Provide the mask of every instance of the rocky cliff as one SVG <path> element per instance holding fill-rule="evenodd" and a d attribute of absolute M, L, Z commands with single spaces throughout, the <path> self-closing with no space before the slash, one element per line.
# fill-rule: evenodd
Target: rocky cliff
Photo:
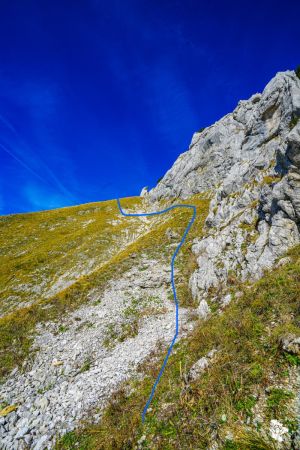
<path fill-rule="evenodd" d="M 209 288 L 225 283 L 231 270 L 242 279 L 261 277 L 264 269 L 272 266 L 275 260 L 289 248 L 299 243 L 300 205 L 300 124 L 300 80 L 293 70 L 277 74 L 269 83 L 261 94 L 255 94 L 248 100 L 240 102 L 235 110 L 202 132 L 194 134 L 188 151 L 179 156 L 175 163 L 149 195 L 152 200 L 164 198 L 187 198 L 195 193 L 210 192 L 212 197 L 209 213 L 206 222 L 206 235 L 204 239 L 194 241 L 193 250 L 198 260 L 199 269 L 191 276 L 190 286 L 194 296 L 202 299 L 208 295 Z"/>
<path fill-rule="evenodd" d="M 170 261 L 191 216 L 185 208 L 154 217 L 121 217 L 116 200 L 38 213 L 0 217 L 1 240 L 0 309 L 0 448 L 11 450 L 56 448 L 61 449 L 185 448 L 202 449 L 299 449 L 300 332 L 299 327 L 300 257 L 300 85 L 299 72 L 289 71 L 276 74 L 262 93 L 240 102 L 234 111 L 203 131 L 194 134 L 189 150 L 182 154 L 154 189 L 149 192 L 144 189 L 140 198 L 121 199 L 123 208 L 130 213 L 156 211 L 177 203 L 194 204 L 197 211 L 196 219 L 176 260 L 175 281 L 180 308 L 179 339 L 142 425 L 141 414 L 174 333 L 174 302 L 170 285 Z"/>

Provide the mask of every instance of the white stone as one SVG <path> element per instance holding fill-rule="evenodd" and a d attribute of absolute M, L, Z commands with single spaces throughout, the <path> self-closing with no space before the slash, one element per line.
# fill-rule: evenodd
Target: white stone
<path fill-rule="evenodd" d="M 41 437 L 37 442 L 33 448 L 33 450 L 43 450 L 45 448 L 45 444 L 46 444 L 49 438 L 49 436 L 47 435 L 45 435 Z"/>
<path fill-rule="evenodd" d="M 211 312 L 208 304 L 205 299 L 201 300 L 199 305 L 198 308 L 198 312 L 199 318 L 203 319 L 204 320 L 208 318 Z"/>
<path fill-rule="evenodd" d="M 47 407 L 49 403 L 48 399 L 44 397 L 40 397 L 42 398 L 37 398 L 35 402 L 35 406 L 40 409 L 43 410 L 45 410 Z"/>
<path fill-rule="evenodd" d="M 208 367 L 209 366 L 209 362 L 207 358 L 206 357 L 202 357 L 194 364 L 190 370 L 188 377 L 189 379 L 193 381 L 197 379 Z"/>
<path fill-rule="evenodd" d="M 221 302 L 222 306 L 223 307 L 227 306 L 231 302 L 232 296 L 230 293 L 228 294 L 222 298 Z"/>
<path fill-rule="evenodd" d="M 20 428 L 16 434 L 15 437 L 17 439 L 23 438 L 22 437 L 27 434 L 28 430 L 28 426 L 23 426 L 25 427 Z"/>
<path fill-rule="evenodd" d="M 275 419 L 272 419 L 270 423 L 270 434 L 272 438 L 278 442 L 283 442 L 283 439 L 284 435 L 288 433 L 288 428 L 284 426 L 281 422 Z"/>
<path fill-rule="evenodd" d="M 140 197 L 146 197 L 148 194 L 148 187 L 143 187 L 140 194 Z"/>

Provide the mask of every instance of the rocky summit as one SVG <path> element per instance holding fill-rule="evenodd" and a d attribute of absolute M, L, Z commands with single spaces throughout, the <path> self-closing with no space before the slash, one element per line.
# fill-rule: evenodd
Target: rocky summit
<path fill-rule="evenodd" d="M 263 91 L 239 102 L 235 110 L 211 126 L 194 134 L 189 149 L 179 156 L 172 167 L 152 190 L 143 189 L 140 197 L 120 199 L 123 209 L 129 213 L 156 212 L 178 204 L 195 205 L 197 216 L 175 261 L 174 278 L 179 306 L 179 335 L 143 423 L 141 415 L 175 333 L 175 307 L 171 284 L 171 259 L 181 240 L 191 216 L 189 208 L 175 208 L 161 215 L 122 217 L 115 200 L 35 213 L 1 216 L 0 333 L 0 448 L 5 450 L 82 449 L 300 449 L 300 308 L 300 69 L 278 73 Z"/>

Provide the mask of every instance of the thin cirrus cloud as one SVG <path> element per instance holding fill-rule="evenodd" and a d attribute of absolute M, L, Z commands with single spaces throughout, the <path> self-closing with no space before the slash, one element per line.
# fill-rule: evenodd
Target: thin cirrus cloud
<path fill-rule="evenodd" d="M 9 129 L 14 133 L 16 133 L 16 131 L 12 124 L 6 119 L 1 115 L 0 116 L 0 120 L 4 126 L 5 126 Z"/>
<path fill-rule="evenodd" d="M 16 171 L 16 179 L 20 171 L 22 178 L 29 181 L 34 179 L 40 184 L 43 195 L 36 201 L 37 195 L 28 195 L 27 199 L 32 208 L 49 208 L 49 197 L 55 196 L 56 200 L 50 204 L 72 204 L 76 202 L 76 198 L 61 180 L 62 170 L 58 176 L 55 169 L 59 164 L 67 169 L 64 174 L 64 179 L 68 181 L 72 178 L 72 165 L 68 156 L 61 148 L 56 148 L 47 128 L 49 122 L 55 113 L 59 99 L 56 92 L 49 87 L 31 83 L 26 83 L 16 86 L 6 81 L 6 89 L 3 89 L 4 104 L 8 110 L 17 110 L 22 119 L 19 129 L 2 113 L 0 117 L 0 152 L 5 153 L 20 167 Z M 5 172 L 6 168 L 2 164 L 1 171 Z M 5 191 L 1 196 L 5 199 Z M 1 209 L 5 209 L 5 201 Z"/>
<path fill-rule="evenodd" d="M 75 199 L 74 195 L 69 192 L 55 175 L 51 169 L 41 160 L 35 162 L 34 166 L 42 169 L 39 173 L 32 167 L 19 156 L 18 153 L 26 156 L 26 161 L 32 160 L 32 155 L 29 154 L 29 150 L 24 152 L 24 144 L 22 147 L 22 153 L 20 152 L 11 150 L 6 146 L 0 143 L 0 149 L 5 152 L 18 163 L 23 168 L 31 175 L 32 175 L 43 184 L 45 185 L 44 190 L 48 185 L 50 190 L 55 190 L 61 193 L 64 197 L 65 201 L 73 202 Z M 45 197 L 44 207 L 48 205 L 47 202 L 47 197 Z"/>
<path fill-rule="evenodd" d="M 1 136 L 0 149 L 7 154 L 19 164 L 21 168 L 27 172 L 31 179 L 33 177 L 44 185 L 44 190 L 48 187 L 51 191 L 56 190 L 59 194 L 64 196 L 66 202 L 73 202 L 76 200 L 74 196 L 62 183 L 49 166 L 44 161 L 40 155 L 31 150 L 25 142 L 24 143 L 15 131 L 13 136 L 6 136 L 3 139 L 3 132 Z M 47 207 L 47 197 L 45 197 L 44 207 Z M 60 159 L 62 156 L 60 153 Z"/>
<path fill-rule="evenodd" d="M 1 143 L 0 144 L 0 149 L 5 152 L 12 158 L 20 164 L 20 166 L 21 166 L 32 175 L 41 181 L 44 182 L 44 179 L 27 164 L 21 159 L 11 150 L 6 146 Z"/>
<path fill-rule="evenodd" d="M 32 181 L 24 185 L 22 189 L 22 193 L 24 200 L 30 203 L 35 210 L 49 209 L 61 207 L 65 206 L 66 202 L 65 196 L 58 193 L 54 191 L 54 192 L 50 190 L 39 184 L 33 183 Z"/>

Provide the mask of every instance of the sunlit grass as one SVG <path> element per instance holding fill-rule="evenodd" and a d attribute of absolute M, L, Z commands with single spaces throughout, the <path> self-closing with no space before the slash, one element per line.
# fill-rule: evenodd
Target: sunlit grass
<path fill-rule="evenodd" d="M 183 209 L 174 210 L 164 215 L 149 218 L 146 224 L 138 218 L 122 217 L 119 212 L 116 201 L 112 201 L 39 213 L 2 218 L 2 225 L 8 221 L 10 225 L 3 233 L 2 238 L 4 242 L 15 242 L 10 246 L 16 250 L 18 239 L 13 237 L 13 230 L 19 229 L 20 222 L 24 228 L 22 232 L 23 240 L 28 236 L 28 252 L 24 255 L 16 256 L 3 276 L 6 281 L 5 285 L 17 286 L 20 278 L 27 281 L 37 269 L 43 273 L 48 248 L 58 248 L 55 235 L 65 245 L 74 238 L 72 230 L 84 240 L 92 255 L 98 257 L 99 266 L 86 275 L 80 276 L 67 287 L 49 298 L 38 297 L 31 305 L 22 307 L 22 303 L 17 303 L 13 311 L 0 318 L 0 354 L 1 358 L 0 377 L 5 377 L 16 365 L 21 366 L 23 362 L 30 354 L 36 325 L 43 322 L 60 319 L 84 303 L 91 301 L 90 294 L 94 289 L 102 293 L 108 282 L 119 276 L 135 264 L 142 253 L 150 258 L 162 259 L 166 264 L 170 264 L 171 255 L 174 251 L 166 235 L 166 230 L 171 227 L 181 237 L 190 218 L 191 211 Z M 194 235 L 201 233 L 208 208 L 208 200 L 196 196 L 188 201 L 196 205 L 198 210 L 197 219 L 178 260 L 179 273 L 182 272 L 179 288 L 179 299 L 182 305 L 189 303 L 187 291 L 191 241 Z M 57 259 L 49 257 L 47 263 L 51 268 L 54 277 L 63 270 L 68 270 L 76 258 L 75 249 L 70 249 Z M 49 231 L 37 231 L 48 229 L 49 223 L 62 224 L 66 217 L 78 219 L 80 224 L 66 225 L 63 239 L 60 233 L 49 236 Z M 149 205 L 143 203 L 140 198 L 121 199 L 123 208 L 134 211 L 138 208 L 145 208 Z M 96 219 L 91 230 L 87 228 L 81 229 L 82 217 Z M 22 301 L 33 300 L 30 292 L 23 292 Z M 40 245 L 32 244 L 36 231 Z M 128 239 L 117 239 L 123 232 Z M 7 292 L 4 288 L 2 296 L 5 302 Z M 112 220 L 121 221 L 115 226 L 111 225 Z M 35 248 L 39 248 L 39 259 L 35 254 Z M 18 266 L 17 277 L 12 277 Z M 96 239 L 102 242 L 97 248 Z M 35 282 L 38 286 L 39 278 Z M 79 255 L 83 252 L 81 247 Z"/>
<path fill-rule="evenodd" d="M 297 422 L 288 406 L 294 395 L 289 391 L 276 388 L 277 383 L 282 383 L 296 362 L 288 360 L 280 345 L 280 337 L 292 330 L 299 336 L 300 246 L 289 252 L 292 262 L 265 275 L 261 280 L 254 284 L 239 285 L 235 288 L 244 292 L 243 296 L 232 301 L 221 316 L 216 313 L 209 321 L 199 323 L 192 335 L 178 344 L 167 365 L 144 425 L 141 422 L 141 413 L 164 356 L 164 352 L 158 354 L 158 359 L 151 356 L 141 369 L 144 374 L 144 381 L 131 382 L 131 394 L 124 388 L 114 395 L 99 424 L 86 426 L 63 437 L 57 445 L 57 449 L 115 449 L 136 448 L 137 441 L 144 435 L 143 448 L 162 449 L 192 448 L 197 449 L 207 449 L 213 442 L 217 442 L 225 449 L 261 449 L 270 450 L 276 448 L 274 441 L 266 433 L 269 421 L 273 418 L 279 419 L 293 432 Z M 186 384 L 187 374 L 192 364 L 213 348 L 218 350 L 215 361 L 199 380 Z M 253 410 L 267 386 L 270 390 L 260 410 L 264 417 L 264 432 L 253 425 L 245 425 L 253 416 Z M 233 432 L 233 440 L 226 440 L 226 430 Z"/>

